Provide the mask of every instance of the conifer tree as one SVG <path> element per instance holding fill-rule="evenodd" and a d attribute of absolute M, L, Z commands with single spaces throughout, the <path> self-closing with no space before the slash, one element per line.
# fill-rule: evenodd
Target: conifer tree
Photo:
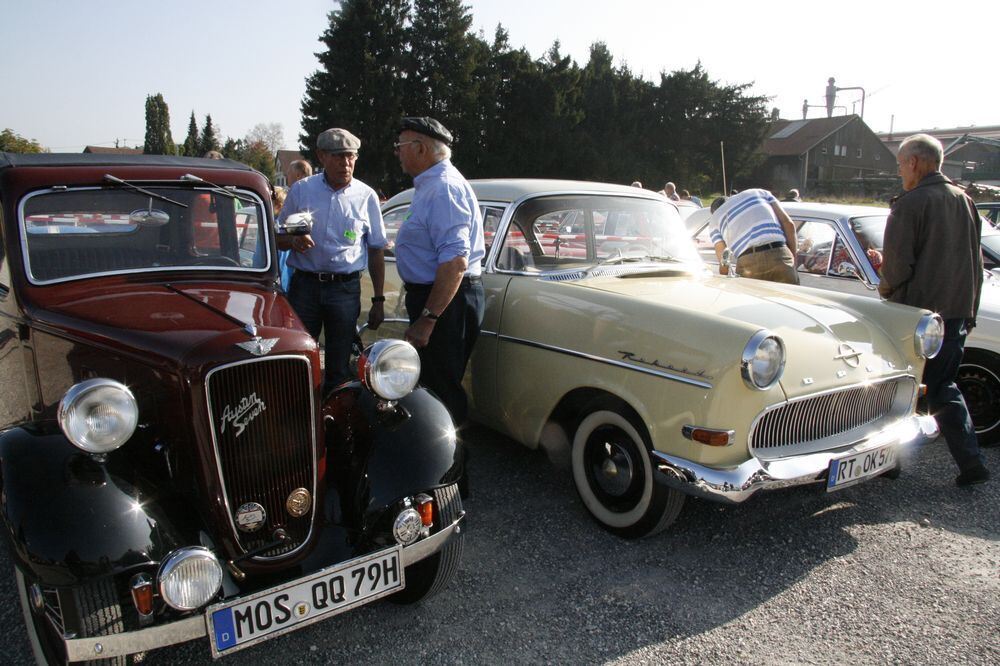
<path fill-rule="evenodd" d="M 147 95 L 145 107 L 146 121 L 146 130 L 143 153 L 148 154 L 166 154 L 171 155 L 175 154 L 175 146 L 171 137 L 169 113 L 168 107 L 162 95 L 158 93 L 154 96 Z"/>
<path fill-rule="evenodd" d="M 213 125 L 211 115 L 207 114 L 199 142 L 199 156 L 203 156 L 210 151 L 220 151 L 220 142 L 216 130 Z"/>
<path fill-rule="evenodd" d="M 182 147 L 182 154 L 186 156 L 200 156 L 199 149 L 200 144 L 199 133 L 194 111 L 192 110 L 189 122 L 189 126 L 187 136 Z"/>

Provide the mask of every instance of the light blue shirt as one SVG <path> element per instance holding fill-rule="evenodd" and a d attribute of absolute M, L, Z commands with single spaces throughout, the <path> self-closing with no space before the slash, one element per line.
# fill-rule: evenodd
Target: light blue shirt
<path fill-rule="evenodd" d="M 313 217 L 312 238 L 316 246 L 305 252 L 292 252 L 287 261 L 287 265 L 297 270 L 312 272 L 350 273 L 367 269 L 367 248 L 385 248 L 387 241 L 377 193 L 370 187 L 357 179 L 352 179 L 348 185 L 338 190 L 331 188 L 322 172 L 296 182 L 289 191 L 278 221 L 283 222 L 290 214 L 311 211 Z"/>
<path fill-rule="evenodd" d="M 443 160 L 414 177 L 415 192 L 408 214 L 397 232 L 395 253 L 398 273 L 406 283 L 429 284 L 434 282 L 438 266 L 460 256 L 466 257 L 468 262 L 465 276 L 478 276 L 481 272 L 481 262 L 485 254 L 483 223 L 478 201 L 468 182 L 449 160 Z"/>
<path fill-rule="evenodd" d="M 777 201 L 768 191 L 760 189 L 748 189 L 730 197 L 715 211 L 710 220 L 710 236 L 713 243 L 723 241 L 737 257 L 750 248 L 774 242 L 786 242 L 786 237 L 770 203 Z"/>

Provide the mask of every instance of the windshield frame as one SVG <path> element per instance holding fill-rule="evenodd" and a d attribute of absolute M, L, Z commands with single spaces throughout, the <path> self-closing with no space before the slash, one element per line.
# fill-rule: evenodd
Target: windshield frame
<path fill-rule="evenodd" d="M 223 272 L 246 274 L 261 277 L 273 271 L 273 241 L 270 231 L 269 209 L 255 190 L 243 187 L 235 188 L 233 193 L 253 201 L 257 216 L 256 232 L 260 240 L 259 251 L 263 253 L 264 260 L 261 266 L 212 265 L 198 264 L 193 262 L 171 265 L 120 268 L 47 278 L 37 277 L 32 267 L 30 244 L 31 237 L 50 235 L 29 233 L 26 213 L 32 201 L 43 196 L 89 192 L 128 192 L 127 188 L 119 188 L 103 186 L 81 185 L 77 186 L 55 186 L 41 189 L 28 193 L 19 201 L 17 211 L 17 225 L 20 236 L 19 243 L 24 274 L 31 285 L 43 286 L 81 280 L 113 276 L 164 273 Z M 216 187 L 204 186 L 179 185 L 165 182 L 146 186 L 156 193 L 167 196 L 183 194 L 191 198 L 193 193 L 224 196 Z M 85 233 L 67 233 L 66 236 L 94 238 L 94 234 Z M 239 199 L 233 197 L 234 215 L 238 214 Z M 107 234 L 118 236 L 137 231 L 133 230 Z M 240 252 L 241 248 L 237 246 L 235 251 Z"/>

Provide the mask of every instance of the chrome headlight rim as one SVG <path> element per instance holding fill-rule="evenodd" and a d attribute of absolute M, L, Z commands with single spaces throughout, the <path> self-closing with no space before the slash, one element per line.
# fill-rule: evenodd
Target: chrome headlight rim
<path fill-rule="evenodd" d="M 90 454 L 102 455 L 118 449 L 128 441 L 138 426 L 138 406 L 134 396 L 128 387 L 117 381 L 104 378 L 94 378 L 76 384 L 69 389 L 60 401 L 57 413 L 57 419 L 64 434 L 74 446 Z M 96 404 L 107 404 L 114 401 L 118 402 L 123 417 L 120 430 L 103 442 L 95 441 L 92 429 L 87 424 L 88 414 L 85 408 L 88 404 L 88 400 L 95 400 L 103 394 L 107 400 Z"/>
<path fill-rule="evenodd" d="M 365 386 L 381 399 L 389 401 L 399 400 L 413 391 L 419 381 L 420 373 L 420 361 L 418 352 L 413 346 L 403 340 L 393 339 L 384 339 L 375 342 L 365 350 L 364 356 L 365 360 L 362 376 L 362 380 Z"/>
<path fill-rule="evenodd" d="M 162 599 L 170 607 L 180 611 L 190 611 L 199 609 L 209 603 L 218 593 L 221 588 L 223 580 L 223 567 L 213 552 L 202 546 L 190 546 L 180 548 L 174 551 L 163 560 L 157 573 L 157 588 Z M 206 581 L 209 585 L 198 598 L 185 602 L 179 598 L 172 586 L 177 583 L 173 576 L 181 575 L 182 567 L 191 564 L 192 560 L 208 565 L 208 570 L 212 577 Z"/>
<path fill-rule="evenodd" d="M 944 341 L 945 327 L 943 319 L 936 313 L 923 315 L 915 328 L 914 341 L 915 352 L 921 359 L 932 359 L 939 353 Z M 929 341 L 934 349 L 928 347 Z"/>
<path fill-rule="evenodd" d="M 751 336 L 741 355 L 741 374 L 745 384 L 755 390 L 764 391 L 773 387 L 782 378 L 786 360 L 785 347 L 781 338 L 767 330 L 762 329 Z M 758 377 L 753 369 L 753 363 L 761 347 L 770 341 L 776 343 L 780 359 L 771 379 L 762 383 L 758 381 Z"/>

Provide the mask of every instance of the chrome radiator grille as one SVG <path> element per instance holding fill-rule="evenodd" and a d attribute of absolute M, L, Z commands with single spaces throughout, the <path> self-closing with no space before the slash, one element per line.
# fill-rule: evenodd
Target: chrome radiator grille
<path fill-rule="evenodd" d="M 793 401 L 763 413 L 756 423 L 750 435 L 750 448 L 760 454 L 779 454 L 806 453 L 845 443 L 844 439 L 835 436 L 876 424 L 887 417 L 899 416 L 909 408 L 914 386 L 912 378 L 897 378 L 877 383 L 853 387 Z M 836 438 L 833 442 L 827 438 Z"/>
<path fill-rule="evenodd" d="M 315 504 L 302 517 L 293 517 L 286 507 L 287 498 L 296 489 L 305 488 L 315 500 L 314 412 L 309 363 L 303 357 L 278 357 L 249 361 L 219 368 L 210 373 L 207 382 L 207 395 L 218 467 L 233 528 L 241 546 L 248 552 L 273 542 L 274 531 L 282 527 L 290 538 L 284 544 L 261 553 L 260 557 L 276 557 L 296 549 L 308 536 Z M 255 502 L 264 508 L 267 517 L 263 525 L 250 532 L 238 529 L 234 516 L 241 506 Z"/>

